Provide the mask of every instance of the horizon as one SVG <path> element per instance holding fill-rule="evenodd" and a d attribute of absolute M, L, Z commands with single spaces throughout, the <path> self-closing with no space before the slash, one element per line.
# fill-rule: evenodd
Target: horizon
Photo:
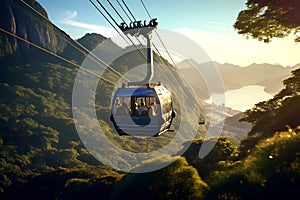
<path fill-rule="evenodd" d="M 300 65 L 300 59 L 299 62 L 292 65 L 283 65 L 279 63 L 275 63 L 261 62 L 256 62 L 250 63 L 246 65 L 242 65 L 234 63 L 226 62 L 221 62 L 214 60 L 210 60 L 212 61 L 207 61 L 199 63 L 197 64 L 202 64 L 212 62 L 222 65 L 232 65 L 244 68 L 245 67 L 249 67 L 253 65 L 266 65 L 279 66 L 284 68 L 291 67 L 297 67 L 295 66 Z M 106 39 L 113 39 L 110 37 L 105 36 L 100 33 L 92 32 L 88 32 L 90 33 L 86 33 L 82 36 L 74 40 L 78 40 L 85 37 L 86 35 L 91 34 L 98 34 L 102 36 L 106 37 Z M 185 58 L 187 59 L 181 59 L 177 61 L 175 61 L 175 64 L 177 64 L 186 60 L 189 60 L 189 58 Z M 167 55 L 166 53 L 166 57 L 162 56 L 166 59 L 170 61 L 168 57 L 167 59 Z M 120 47 L 116 42 L 112 40 L 112 42 L 113 42 Z M 161 52 L 161 54 L 164 54 L 164 52 Z M 173 55 L 172 56 L 173 58 Z"/>

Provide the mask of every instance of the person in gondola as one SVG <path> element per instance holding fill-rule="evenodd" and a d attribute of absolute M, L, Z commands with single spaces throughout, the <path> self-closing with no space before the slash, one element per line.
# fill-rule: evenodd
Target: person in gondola
<path fill-rule="evenodd" d="M 143 103 L 145 106 L 145 103 L 143 99 L 140 99 L 140 107 Z"/>
<path fill-rule="evenodd" d="M 138 114 L 141 115 L 146 115 L 146 113 L 148 110 L 148 108 L 146 107 L 144 102 L 142 101 L 140 106 L 138 108 Z"/>
<path fill-rule="evenodd" d="M 138 103 L 134 102 L 131 107 L 131 115 L 139 115 L 138 110 Z"/>

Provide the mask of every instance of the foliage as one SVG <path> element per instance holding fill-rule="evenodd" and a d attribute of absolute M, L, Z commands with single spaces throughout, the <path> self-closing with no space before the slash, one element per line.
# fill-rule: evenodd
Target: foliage
<path fill-rule="evenodd" d="M 285 130 L 290 127 L 295 127 L 299 124 L 300 102 L 300 69 L 298 69 L 293 71 L 291 77 L 283 81 L 285 88 L 275 95 L 272 99 L 256 104 L 254 108 L 246 111 L 246 117 L 241 120 L 243 120 L 252 123 L 253 126 L 251 131 L 249 133 L 249 137 L 245 140 L 241 142 L 241 151 L 245 154 L 255 146 L 259 140 L 270 137 L 277 131 L 281 131 Z"/>
<path fill-rule="evenodd" d="M 2 95 L 0 101 L 0 136 L 1 140 L 0 147 L 0 173 L 3 181 L 0 181 L 1 193 L 12 184 L 23 183 L 27 181 L 30 177 L 36 176 L 42 173 L 52 171 L 61 166 L 71 168 L 73 167 L 86 166 L 89 162 L 84 163 L 80 161 L 79 153 L 83 147 L 80 142 L 78 145 L 69 145 L 73 141 L 80 141 L 76 133 L 71 114 L 71 108 L 69 103 L 71 92 L 67 92 L 72 89 L 72 80 L 74 73 L 63 66 L 56 64 L 36 64 L 34 65 L 28 65 L 0 67 L 0 92 Z M 90 155 L 86 155 L 84 160 L 91 161 Z"/>
<path fill-rule="evenodd" d="M 157 171 L 153 172 L 138 174 L 127 174 L 121 181 L 112 196 L 112 199 L 123 199 L 125 195 L 127 199 L 203 199 L 203 192 L 209 189 L 207 185 L 199 176 L 196 169 L 191 166 L 189 166 L 187 162 L 183 157 L 179 157 L 177 160 L 167 167 Z M 169 158 L 165 156 L 161 157 L 148 162 L 166 162 Z"/>
<path fill-rule="evenodd" d="M 278 132 L 271 138 L 265 139 L 259 142 L 253 150 L 240 164 L 229 170 L 226 170 L 215 175 L 215 179 L 214 184 L 210 185 L 212 189 L 205 195 L 209 199 L 274 199 L 291 198 L 297 195 L 297 189 L 300 183 L 300 167 L 299 163 L 300 155 L 300 136 L 296 129 L 289 132 Z"/>
<path fill-rule="evenodd" d="M 285 37 L 291 34 L 294 34 L 295 40 L 296 42 L 300 42 L 300 18 L 299 14 L 300 10 L 300 2 L 297 0 L 247 0 L 246 9 L 240 12 L 234 25 L 234 28 L 238 30 L 238 33 L 266 42 L 270 42 L 272 38 L 276 37 L 281 38 Z"/>
<path fill-rule="evenodd" d="M 236 145 L 227 138 L 225 137 L 221 137 L 219 138 L 214 138 L 204 141 L 201 139 L 194 140 L 190 147 L 188 149 L 183 155 L 191 165 L 197 169 L 201 177 L 205 180 L 209 179 L 209 176 L 215 172 L 221 170 L 231 167 L 234 163 L 237 158 L 238 153 Z M 208 154 L 208 155 L 203 158 L 199 158 L 199 151 L 201 147 L 204 143 L 208 144 L 209 143 L 215 143 L 214 147 Z"/>
<path fill-rule="evenodd" d="M 97 197 L 104 199 L 108 199 L 117 182 L 121 179 L 122 175 L 104 167 L 88 167 L 86 168 L 75 168 L 69 169 L 65 168 L 61 168 L 53 172 L 45 173 L 41 175 L 31 178 L 24 184 L 16 184 L 7 191 L 4 195 L 5 198 L 10 199 L 56 199 L 91 199 Z"/>

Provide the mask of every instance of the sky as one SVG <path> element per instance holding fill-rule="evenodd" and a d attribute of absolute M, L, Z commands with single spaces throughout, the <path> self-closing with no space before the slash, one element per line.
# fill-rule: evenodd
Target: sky
<path fill-rule="evenodd" d="M 300 59 L 299 52 L 300 44 L 295 44 L 291 37 L 283 39 L 275 39 L 270 43 L 266 44 L 253 39 L 248 39 L 244 36 L 240 35 L 234 30 L 233 25 L 240 11 L 244 9 L 246 0 L 148 0 L 143 0 L 152 18 L 158 18 L 159 28 L 178 32 L 190 38 L 198 44 L 204 49 L 211 59 L 222 64 L 229 63 L 243 66 L 247 66 L 253 63 L 260 63 L 279 64 L 283 66 L 293 66 L 300 63 Z M 46 10 L 51 21 L 60 28 L 70 35 L 73 39 L 77 39 L 88 33 L 96 32 L 108 37 L 112 37 L 118 34 L 111 26 L 97 11 L 88 0 L 37 0 Z M 142 5 L 141 0 L 124 0 L 136 19 L 150 20 Z M 118 10 L 125 20 L 130 21 L 118 5 L 117 0 L 109 0 Z M 114 13 L 106 0 L 100 0 L 111 13 Z M 117 15 L 113 16 L 121 22 Z M 121 4 L 123 0 L 118 0 Z"/>

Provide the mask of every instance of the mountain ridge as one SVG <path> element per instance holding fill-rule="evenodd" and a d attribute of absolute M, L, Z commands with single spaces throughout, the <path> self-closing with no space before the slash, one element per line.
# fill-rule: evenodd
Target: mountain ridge
<path fill-rule="evenodd" d="M 180 70 L 184 77 L 190 80 L 191 84 L 196 91 L 200 98 L 205 99 L 209 99 L 209 94 L 208 89 L 205 82 L 202 77 L 198 76 L 198 77 L 194 75 L 200 73 L 194 70 L 196 66 L 198 70 L 206 70 L 210 67 L 215 66 L 219 72 L 222 78 L 224 86 L 225 91 L 233 90 L 242 88 L 246 86 L 255 85 L 260 85 L 264 87 L 264 91 L 270 94 L 274 94 L 279 91 L 283 88 L 283 81 L 290 76 L 291 71 L 300 67 L 300 63 L 293 66 L 283 67 L 282 65 L 265 63 L 257 64 L 254 63 L 246 67 L 242 67 L 238 65 L 227 63 L 221 64 L 217 62 L 208 62 L 199 64 L 194 61 L 189 60 L 185 60 L 177 64 Z"/>

